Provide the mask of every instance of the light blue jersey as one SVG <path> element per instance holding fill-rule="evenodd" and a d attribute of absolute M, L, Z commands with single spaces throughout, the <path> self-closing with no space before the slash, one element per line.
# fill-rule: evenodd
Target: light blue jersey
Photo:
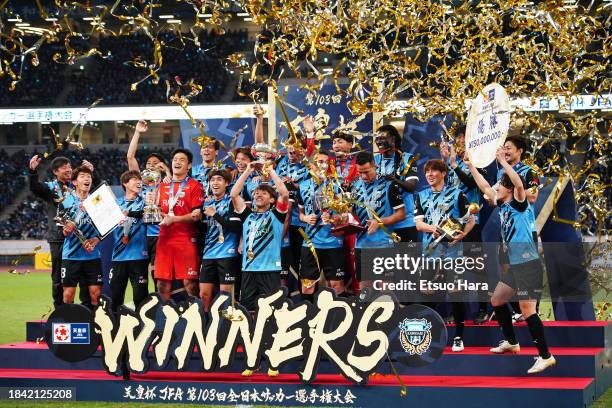
<path fill-rule="evenodd" d="M 99 233 L 93 224 L 90 217 L 85 211 L 81 209 L 81 202 L 76 195 L 76 193 L 67 194 L 61 205 L 60 214 L 65 214 L 75 223 L 77 228 L 82 232 L 85 239 L 99 237 Z M 74 232 L 65 237 L 63 246 L 62 257 L 63 260 L 91 260 L 100 258 L 100 252 L 97 246 L 91 253 L 87 252 L 83 247 L 81 242 Z"/>
<path fill-rule="evenodd" d="M 127 261 L 148 259 L 148 255 L 146 237 L 146 227 L 143 221 L 142 217 L 128 217 L 125 223 L 116 227 L 113 233 L 114 237 L 114 243 L 112 261 Z M 144 208 L 144 200 L 141 195 L 134 200 L 127 201 L 124 196 L 116 200 L 121 209 L 130 212 L 142 212 Z M 129 228 L 127 236 L 125 236 L 126 228 Z"/>
<path fill-rule="evenodd" d="M 306 224 L 304 231 L 316 249 L 341 248 L 343 245 L 343 238 L 331 235 L 331 224 L 322 224 L 321 216 L 323 212 L 322 206 L 322 199 L 325 193 L 324 188 L 329 186 L 331 182 L 327 180 L 323 181 L 321 185 L 317 185 L 312 178 L 311 178 L 299 184 L 298 201 L 298 205 L 302 208 L 305 215 L 313 214 L 317 215 L 317 221 L 315 225 Z M 335 194 L 339 194 L 339 189 L 334 185 L 333 187 Z M 308 243 L 304 239 L 303 246 L 308 248 Z M 332 216 L 334 211 L 328 211 Z"/>
<path fill-rule="evenodd" d="M 467 213 L 469 204 L 465 196 L 457 187 L 446 186 L 439 192 L 435 192 L 429 187 L 419 192 L 415 201 L 415 218 L 422 218 L 425 223 L 431 225 L 438 226 L 450 217 L 458 221 Z M 462 249 L 462 243 L 461 241 L 451 246 L 446 243 L 439 243 L 431 255 L 433 257 L 457 257 Z M 433 234 L 424 232 L 423 231 L 422 236 L 423 249 L 426 254 L 429 246 L 434 240 Z"/>
<path fill-rule="evenodd" d="M 355 205 L 354 210 L 362 226 L 367 227 L 366 222 L 371 219 L 376 219 L 370 209 L 373 209 L 380 218 L 388 217 L 398 210 L 405 207 L 401 193 L 396 185 L 377 176 L 375 180 L 371 183 L 367 183 L 360 179 L 355 182 L 352 189 L 354 197 L 359 203 Z M 369 235 L 366 230 L 357 234 L 355 248 L 390 247 L 393 245 L 393 241 L 389 235 L 380 228 L 374 233 Z M 389 231 L 393 231 L 394 226 L 385 226 Z"/>
<path fill-rule="evenodd" d="M 243 212 L 236 215 L 242 220 L 243 224 L 242 243 L 243 241 L 242 266 L 242 270 L 246 272 L 268 272 L 281 271 L 281 244 L 284 220 L 287 215 L 279 211 L 276 207 L 263 212 L 255 212 L 246 206 Z"/>
<path fill-rule="evenodd" d="M 526 199 L 522 202 L 519 202 L 514 199 L 501 205 L 499 209 L 499 213 L 503 243 L 507 245 L 509 262 L 512 265 L 524 263 L 538 258 L 537 246 L 533 239 L 533 235 L 530 228 L 531 218 L 528 211 L 529 205 Z"/>
<path fill-rule="evenodd" d="M 302 162 L 294 163 L 290 163 L 287 157 L 283 156 L 279 161 L 276 168 L 276 171 L 280 178 L 287 177 L 293 180 L 294 183 L 298 185 L 310 177 L 310 173 L 307 167 Z M 291 215 L 291 221 L 290 225 L 295 226 L 304 227 L 304 223 L 299 220 L 299 212 L 297 206 L 297 190 L 293 189 L 289 189 L 291 202 L 293 203 L 293 207 Z"/>
<path fill-rule="evenodd" d="M 234 257 L 238 255 L 237 251 L 239 239 L 239 233 L 227 231 L 214 217 L 205 216 L 205 221 L 207 225 L 205 232 L 204 242 L 203 259 L 218 259 Z M 226 221 L 230 221 L 231 217 L 237 218 L 233 211 L 233 206 L 229 194 L 225 194 L 222 198 L 218 200 L 212 198 L 205 200 L 203 208 L 205 209 L 210 206 L 214 206 L 217 214 Z"/>
<path fill-rule="evenodd" d="M 536 172 L 529 166 L 519 161 L 518 163 L 513 166 L 513 168 L 521 178 L 523 182 L 523 185 L 526 190 L 532 188 L 538 188 L 539 184 L 539 180 Z M 530 220 L 530 231 L 537 233 L 537 228 L 535 214 L 533 207 L 529 202 L 528 205 L 528 212 Z M 504 173 L 504 169 L 503 167 L 498 170 L 497 178 L 498 183 Z"/>
<path fill-rule="evenodd" d="M 377 168 L 377 173 L 382 176 L 392 175 L 402 181 L 406 181 L 410 179 L 418 180 L 416 161 L 411 153 L 402 153 L 398 152 L 389 158 L 377 153 L 374 157 Z M 393 226 L 397 229 L 406 228 L 415 226 L 414 217 L 414 198 L 413 194 L 400 188 L 405 208 L 406 214 L 406 218 Z"/>

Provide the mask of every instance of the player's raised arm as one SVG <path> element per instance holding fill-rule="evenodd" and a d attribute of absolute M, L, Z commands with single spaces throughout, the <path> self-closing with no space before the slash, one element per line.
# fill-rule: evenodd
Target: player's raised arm
<path fill-rule="evenodd" d="M 253 172 L 252 162 L 249 162 L 245 171 L 243 172 L 235 183 L 230 192 L 230 196 L 234 210 L 238 213 L 242 213 L 246 206 L 244 199 L 242 196 L 242 192 L 249 177 Z"/>
<path fill-rule="evenodd" d="M 286 204 L 289 200 L 289 192 L 285 184 L 280 178 L 274 169 L 270 169 L 270 174 L 273 181 L 278 192 L 278 204 Z"/>
<path fill-rule="evenodd" d="M 496 153 L 497 159 L 510 179 L 514 186 L 514 197 L 517 201 L 522 202 L 527 198 L 526 192 L 521 178 L 511 165 L 507 162 L 505 158 L 505 154 L 503 148 L 499 148 Z"/>
<path fill-rule="evenodd" d="M 130 142 L 127 153 L 127 161 L 129 170 L 139 170 L 139 166 L 138 162 L 136 158 L 136 154 L 140 135 L 148 130 L 148 123 L 144 120 L 140 119 L 135 128 L 134 134 Z"/>
<path fill-rule="evenodd" d="M 494 206 L 496 199 L 495 200 L 496 195 L 495 191 L 480 173 L 477 168 L 473 165 L 469 159 L 468 152 L 466 152 L 466 156 L 464 160 L 468 167 L 478 187 L 483 193 L 489 204 Z"/>
<path fill-rule="evenodd" d="M 256 123 L 254 139 L 254 144 L 260 143 L 264 143 L 264 137 L 263 120 L 264 108 L 258 104 L 253 107 L 253 112 L 256 117 Z"/>

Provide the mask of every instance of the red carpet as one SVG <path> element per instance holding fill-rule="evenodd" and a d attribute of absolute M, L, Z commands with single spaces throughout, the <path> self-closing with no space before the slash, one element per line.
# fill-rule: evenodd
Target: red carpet
<path fill-rule="evenodd" d="M 578 355 L 590 355 L 594 356 L 605 350 L 604 348 L 590 348 L 568 347 L 550 347 L 549 349 L 551 354 L 556 355 L 567 355 L 571 356 Z M 457 353 L 452 352 L 451 347 L 446 347 L 444 353 L 449 354 L 477 355 L 484 354 L 494 354 L 489 351 L 491 347 L 474 347 L 466 346 L 463 352 Z M 536 347 L 521 347 L 520 355 L 531 355 L 536 356 L 538 353 Z"/>
<path fill-rule="evenodd" d="M 549 378 L 527 377 L 447 376 L 402 376 L 402 380 L 409 386 L 448 387 L 485 388 L 532 388 L 555 389 L 584 389 L 594 380 L 587 378 Z M 143 375 L 132 374 L 131 381 L 190 382 L 268 383 L 281 384 L 301 383 L 296 374 L 282 374 L 273 379 L 262 373 L 258 373 L 249 378 L 244 378 L 238 373 L 210 373 L 172 372 L 150 372 Z M 43 379 L 123 381 L 120 377 L 115 377 L 99 371 L 83 370 L 41 370 L 11 369 L 0 369 L 0 378 L 22 378 Z M 348 385 L 353 384 L 344 379 L 341 375 L 319 374 L 314 384 L 327 384 Z M 369 384 L 373 386 L 399 386 L 395 376 L 374 374 L 370 379 Z"/>
<path fill-rule="evenodd" d="M 571 356 L 578 355 L 590 355 L 594 356 L 605 350 L 604 348 L 569 347 L 551 347 L 550 350 L 552 355 L 567 355 Z M 42 343 L 38 344 L 34 342 L 19 342 L 21 343 L 16 343 L 0 345 L 0 349 L 44 349 L 48 349 L 46 343 Z M 458 354 L 469 355 L 492 354 L 489 350 L 490 347 L 474 347 L 466 346 L 465 350 L 460 353 L 453 353 L 450 346 L 445 348 L 445 354 Z M 521 347 L 521 354 L 526 355 L 537 355 L 537 349 L 534 347 Z M 237 347 L 238 352 L 242 352 L 242 347 Z"/>
<path fill-rule="evenodd" d="M 603 327 L 607 326 L 611 322 L 603 321 L 544 321 L 543 323 L 545 327 Z M 465 326 L 477 326 L 475 327 L 484 326 L 499 326 L 496 321 L 492 321 L 479 325 L 474 324 L 473 321 L 465 320 Z M 519 322 L 514 324 L 514 326 L 527 326 L 526 322 Z M 446 325 L 454 327 L 454 323 Z"/>

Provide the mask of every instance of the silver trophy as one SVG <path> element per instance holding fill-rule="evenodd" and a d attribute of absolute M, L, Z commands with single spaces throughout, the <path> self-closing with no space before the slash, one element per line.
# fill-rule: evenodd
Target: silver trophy
<path fill-rule="evenodd" d="M 145 204 L 143 214 L 143 222 L 146 224 L 158 224 L 162 221 L 161 210 L 157 202 L 158 200 L 158 192 L 161 181 L 161 173 L 156 169 L 145 169 L 141 175 L 143 184 L 147 189 L 145 196 Z"/>
<path fill-rule="evenodd" d="M 314 193 L 313 206 L 315 211 L 321 213 L 321 214 L 325 213 L 329 213 L 330 205 L 329 198 L 322 189 L 320 189 Z M 326 225 L 328 223 L 322 222 L 323 225 Z"/>
<path fill-rule="evenodd" d="M 55 222 L 63 227 L 65 227 L 70 223 L 74 224 L 75 226 L 72 232 L 78 239 L 81 244 L 85 250 L 89 253 L 93 251 L 93 249 L 89 243 L 88 243 L 87 239 L 83 233 L 78 227 L 79 221 L 71 218 L 68 210 L 62 213 L 58 213 L 54 218 Z"/>
<path fill-rule="evenodd" d="M 267 178 L 269 174 L 269 170 L 272 166 L 277 153 L 275 149 L 269 145 L 265 143 L 256 143 L 251 148 L 251 153 L 256 159 L 255 166 L 255 170 L 261 171 L 262 175 Z"/>

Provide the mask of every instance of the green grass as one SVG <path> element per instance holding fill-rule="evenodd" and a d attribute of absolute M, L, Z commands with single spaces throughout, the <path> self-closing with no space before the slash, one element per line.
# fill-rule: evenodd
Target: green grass
<path fill-rule="evenodd" d="M 591 408 L 607 408 L 612 407 L 612 388 L 608 388 L 606 392 L 597 400 L 591 406 Z"/>
<path fill-rule="evenodd" d="M 3 344 L 26 341 L 26 330 L 25 321 L 40 320 L 43 316 L 47 317 L 53 307 L 51 292 L 51 281 L 50 272 L 35 272 L 23 274 L 12 274 L 7 272 L 7 268 L 0 268 L 0 294 L 2 300 L 0 306 L 0 321 L 4 323 L 0 334 L 0 344 Z M 128 282 L 125 303 L 132 302 L 132 293 L 131 286 Z M 150 291 L 154 287 L 151 282 Z M 76 297 L 78 300 L 78 288 Z"/>
<path fill-rule="evenodd" d="M 0 307 L 0 319 L 3 323 L 3 328 L 0 332 L 0 344 L 25 341 L 26 332 L 25 321 L 38 320 L 52 308 L 53 304 L 51 297 L 51 282 L 50 273 L 30 273 L 22 275 L 8 273 L 3 268 L 0 272 L 0 283 L 2 303 Z"/>

